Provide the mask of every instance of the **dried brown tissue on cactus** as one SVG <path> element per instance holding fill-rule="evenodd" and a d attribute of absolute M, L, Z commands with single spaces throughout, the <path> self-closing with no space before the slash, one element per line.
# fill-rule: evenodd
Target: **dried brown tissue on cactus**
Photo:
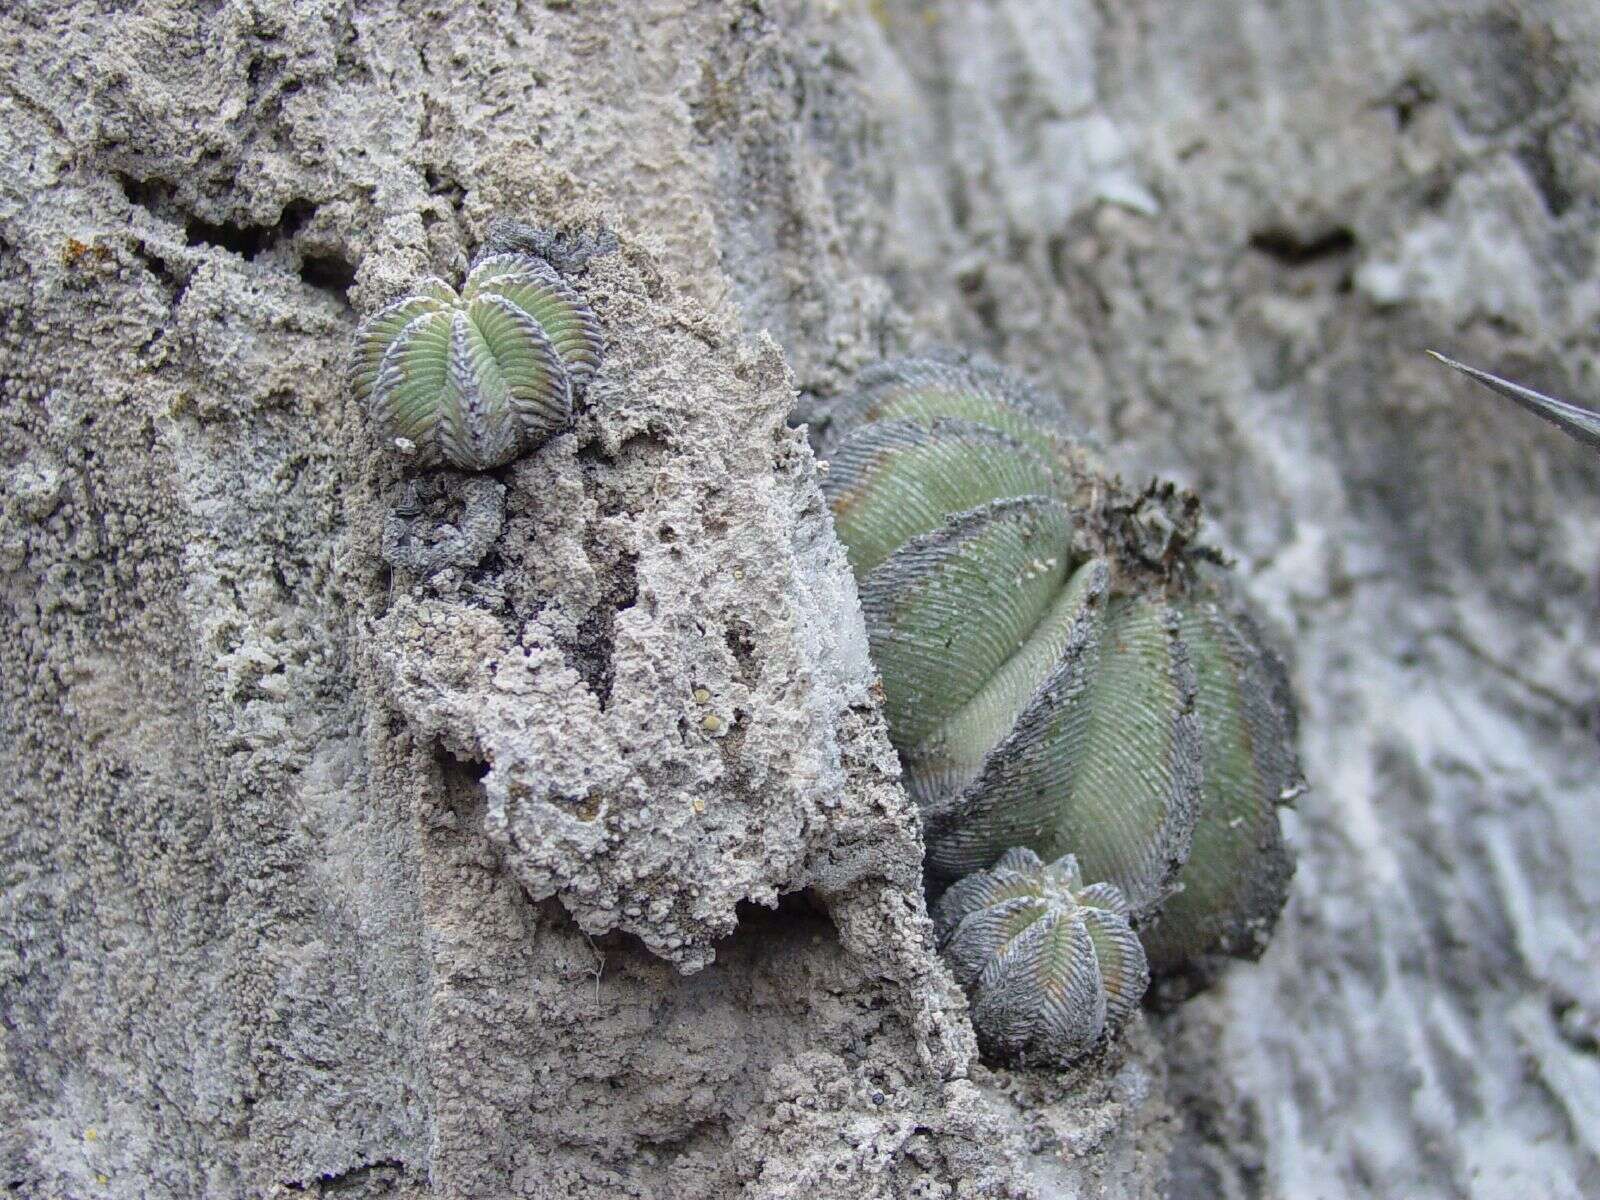
<path fill-rule="evenodd" d="M 1018 847 L 1054 869 L 1070 855 L 1083 887 L 1112 887 L 1164 996 L 1176 998 L 1208 983 L 1226 957 L 1258 957 L 1284 903 L 1293 868 L 1276 811 L 1301 788 L 1288 683 L 1208 550 L 1198 542 L 1200 507 L 1193 496 L 1165 483 L 1131 490 L 1108 471 L 1099 452 L 1064 423 L 1059 405 L 994 366 L 956 354 L 883 363 L 863 374 L 853 392 L 829 409 L 821 436 L 825 493 L 857 582 L 890 732 L 924 822 L 930 891 L 997 870 Z M 983 971 L 970 980 L 980 1037 L 995 1051 L 1060 1062 L 1084 1050 L 1073 1038 L 1020 1037 L 1017 1007 L 1047 993 L 1066 1004 L 1060 976 L 1010 988 L 1005 1005 L 981 996 Z M 992 962 L 1025 974 L 1038 955 L 1042 909 L 990 947 Z M 1050 953 L 1070 957 L 1086 943 L 1053 923 Z M 961 956 L 960 922 L 940 925 L 947 955 Z M 1055 1013 L 1041 1028 L 1083 1029 Z"/>
<path fill-rule="evenodd" d="M 569 239 L 513 222 L 497 222 L 459 290 L 437 277 L 423 280 L 412 294 L 378 311 L 361 325 L 354 342 L 350 375 L 353 390 L 385 440 L 420 467 L 447 466 L 466 471 L 483 471 L 502 466 L 568 427 L 574 406 L 600 365 L 604 347 L 599 323 L 586 301 L 562 272 L 612 248 L 607 239 Z"/>

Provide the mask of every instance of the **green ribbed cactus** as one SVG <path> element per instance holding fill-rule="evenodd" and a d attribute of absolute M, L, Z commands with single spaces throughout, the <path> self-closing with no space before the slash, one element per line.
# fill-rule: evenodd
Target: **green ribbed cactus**
<path fill-rule="evenodd" d="M 1018 848 L 1007 851 L 991 869 L 970 874 L 946 891 L 934 910 L 936 937 L 958 983 L 971 989 L 974 1022 L 986 1051 L 1048 1065 L 1066 1065 L 1115 1032 L 1138 1004 L 1149 981 L 1145 952 L 1130 925 L 1126 901 L 1114 884 L 1085 884 L 1075 859 L 1069 854 L 1046 866 L 1030 849 Z"/>
<path fill-rule="evenodd" d="M 385 438 L 403 445 L 423 467 L 445 463 L 462 470 L 485 470 L 503 465 L 568 426 L 573 404 L 600 363 L 603 345 L 595 315 L 569 283 L 544 259 L 523 253 L 498 253 L 479 260 L 458 292 L 440 279 L 426 280 L 415 294 L 381 310 L 363 324 L 355 340 L 351 373 L 353 388 Z"/>
<path fill-rule="evenodd" d="M 1179 891 L 1164 902 L 1159 917 L 1142 934 L 1154 974 L 1168 976 L 1187 971 L 1196 983 L 1206 982 L 1226 956 L 1254 959 L 1261 955 L 1287 895 L 1294 864 L 1282 841 L 1276 807 L 1296 797 L 1303 785 L 1293 746 L 1295 738 L 1293 711 L 1281 665 L 1262 645 L 1249 619 L 1198 595 L 1179 602 L 1180 636 L 1188 647 L 1197 682 L 1196 712 L 1201 730 L 1201 804 L 1189 857 L 1178 877 Z"/>
<path fill-rule="evenodd" d="M 988 867 L 1014 846 L 1051 860 L 1073 854 L 1087 881 L 1115 884 L 1159 974 L 1208 975 L 1218 954 L 1256 956 L 1281 907 L 1293 866 L 1279 834 L 1276 807 L 1298 789 L 1292 722 L 1279 669 L 1215 581 L 1203 581 L 1196 501 L 1166 484 L 1133 493 L 1105 472 L 1098 456 L 1051 416 L 1051 405 L 995 368 L 956 358 L 887 363 L 865 374 L 855 394 L 835 406 L 823 434 L 824 488 L 857 581 L 892 738 L 924 820 L 929 880 L 935 888 Z"/>

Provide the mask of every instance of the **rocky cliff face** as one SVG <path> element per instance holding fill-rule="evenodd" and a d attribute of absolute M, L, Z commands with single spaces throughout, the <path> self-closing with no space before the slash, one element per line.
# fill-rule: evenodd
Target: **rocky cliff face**
<path fill-rule="evenodd" d="M 1170 1195 L 1573 1195 L 1600 1184 L 1600 886 L 1585 865 L 1599 799 L 1594 595 L 1600 512 L 1585 454 L 1420 357 L 1430 344 L 1573 398 L 1599 398 L 1595 250 L 1600 231 L 1600 23 L 1585 6 L 1026 4 L 292 4 L 29 4 L 0 15 L 9 54 L 0 74 L 0 740 L 0 1177 L 21 1195 L 734 1196 Z M 1295 658 L 1308 774 L 1295 896 L 1268 957 L 1077 1073 L 1052 1080 L 979 1065 L 960 996 L 932 953 L 919 885 L 920 840 L 876 711 L 853 590 L 816 490 L 812 452 L 786 424 L 797 390 L 821 405 L 868 359 L 935 340 L 975 345 L 1055 388 L 1130 469 L 1174 474 L 1207 496 L 1216 532 Z M 427 579 L 388 566 L 378 552 L 402 479 L 342 384 L 357 316 L 424 273 L 456 275 L 497 214 L 619 236 L 577 279 L 606 326 L 611 351 L 572 432 L 478 488 L 444 475 L 424 486 L 417 537 L 495 512 L 500 534 Z"/>
<path fill-rule="evenodd" d="M 1600 401 L 1596 252 L 1600 206 L 1597 16 L 1582 5 L 946 5 L 934 21 L 890 20 L 870 59 L 901 154 L 891 158 L 881 264 L 936 334 L 985 343 L 1057 385 L 1128 462 L 1190 481 L 1293 654 L 1310 794 L 1293 829 L 1302 857 L 1288 916 L 1265 960 L 1183 1010 L 1166 1028 L 1186 1131 L 1174 1192 L 1201 1195 L 1577 1195 L 1598 1187 L 1595 1035 L 1600 1014 L 1600 882 L 1585 864 L 1597 830 L 1596 653 L 1597 502 L 1593 456 L 1481 391 L 1440 374 L 1419 349 L 1438 344 L 1591 403 Z"/>

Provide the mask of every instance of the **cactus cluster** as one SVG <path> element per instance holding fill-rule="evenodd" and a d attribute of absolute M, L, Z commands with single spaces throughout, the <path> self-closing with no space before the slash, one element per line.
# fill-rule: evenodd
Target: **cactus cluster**
<path fill-rule="evenodd" d="M 501 466 L 568 426 L 574 403 L 599 365 L 603 348 L 598 322 L 578 292 L 545 259 L 525 253 L 489 253 L 475 264 L 459 292 L 440 279 L 425 280 L 417 292 L 377 312 L 363 324 L 356 337 L 351 374 L 353 389 L 384 436 L 415 455 L 420 466 L 446 465 L 475 472 Z"/>
<path fill-rule="evenodd" d="M 928 878 L 935 889 L 990 867 L 1017 846 L 1053 862 L 1071 854 L 1089 883 L 1115 885 L 1156 973 L 1204 980 L 1220 955 L 1257 956 L 1284 900 L 1293 865 L 1278 830 L 1277 806 L 1299 788 L 1291 715 L 1281 671 L 1197 548 L 1198 503 L 1168 484 L 1133 492 L 1107 473 L 1098 454 L 1059 422 L 1049 402 L 995 368 L 956 357 L 889 362 L 864 374 L 854 395 L 836 405 L 822 434 L 827 498 L 857 581 L 889 730 L 925 824 Z"/>

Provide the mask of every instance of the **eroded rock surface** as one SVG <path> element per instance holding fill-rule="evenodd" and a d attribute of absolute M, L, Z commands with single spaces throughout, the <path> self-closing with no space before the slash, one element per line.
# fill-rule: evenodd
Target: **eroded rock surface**
<path fill-rule="evenodd" d="M 1600 525 L 1590 458 L 1420 357 L 1428 344 L 1571 398 L 1596 398 L 1597 20 L 1585 3 L 872 4 L 248 3 L 38 1 L 0 15 L 0 779 L 0 1181 L 24 1196 L 1152 1196 L 1173 1163 L 1172 1195 L 1580 1195 L 1600 1184 L 1593 1134 L 1600 894 L 1584 855 L 1597 805 L 1595 567 Z M 1057 389 L 1123 462 L 1193 484 L 1296 662 L 1308 776 L 1294 898 L 1268 956 L 1154 1029 L 1137 1017 L 1117 1057 L 1055 1080 L 976 1064 L 960 998 L 932 953 L 916 873 L 917 834 L 871 699 L 859 628 L 802 441 L 783 426 L 796 387 L 824 404 L 862 363 L 934 341 L 977 346 Z M 619 248 L 581 271 L 612 348 L 571 433 L 496 475 L 503 502 L 444 474 L 425 481 L 410 556 L 382 553 L 403 480 L 342 383 L 356 318 L 429 272 L 457 278 L 495 215 L 576 231 L 614 228 Z"/>
<path fill-rule="evenodd" d="M 21 1194 L 574 1196 L 1027 1195 L 1041 1172 L 1146 1196 L 1162 1173 L 1168 1116 L 1156 1043 L 1146 1035 L 1102 1069 L 1020 1097 L 978 1071 L 962 999 L 934 954 L 920 887 L 920 838 L 877 712 L 855 597 L 802 434 L 786 426 L 795 387 L 780 344 L 739 322 L 764 308 L 784 338 L 834 337 L 844 362 L 885 318 L 887 288 L 848 258 L 820 168 L 869 127 L 830 61 L 852 17 L 730 5 L 504 6 L 423 14 L 404 6 L 150 4 L 113 15 L 66 3 L 7 12 L 0 211 L 3 733 L 0 1180 Z M 429 472 L 414 491 L 345 388 L 345 357 L 358 317 L 430 272 L 454 278 L 503 212 L 578 236 L 611 227 L 616 251 L 571 266 L 605 326 L 610 351 L 569 433 L 490 477 Z M 865 204 L 863 183 L 844 174 L 838 202 Z"/>

